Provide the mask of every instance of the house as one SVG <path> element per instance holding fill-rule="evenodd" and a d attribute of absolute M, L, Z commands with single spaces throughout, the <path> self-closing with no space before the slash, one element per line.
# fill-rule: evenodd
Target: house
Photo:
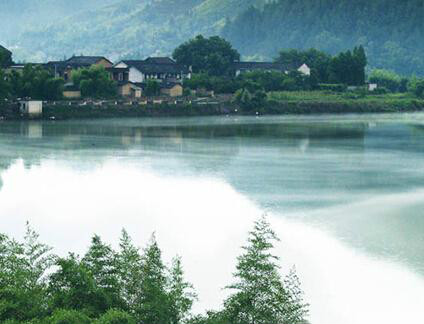
<path fill-rule="evenodd" d="M 118 82 L 118 93 L 119 95 L 124 97 L 139 98 L 142 96 L 143 90 L 142 86 L 139 84 L 134 83 L 129 81 L 120 81 L 122 82 Z"/>
<path fill-rule="evenodd" d="M 41 66 L 41 67 L 45 66 L 41 63 L 19 63 L 21 64 L 17 64 L 11 65 L 5 69 L 5 72 L 8 74 L 15 72 L 22 75 L 23 72 L 25 67 L 28 66 L 36 67 Z"/>
<path fill-rule="evenodd" d="M 114 68 L 129 68 L 129 81 L 136 83 L 144 83 L 150 80 L 155 80 L 161 82 L 165 81 L 182 83 L 184 79 L 191 79 L 191 73 L 188 67 L 178 64 L 170 58 L 166 57 L 150 57 L 144 60 L 124 60 L 116 64 Z"/>
<path fill-rule="evenodd" d="M 19 102 L 19 109 L 20 113 L 26 116 L 31 117 L 38 117 L 42 115 L 43 109 L 43 105 L 42 101 L 26 100 L 24 100 Z"/>
<path fill-rule="evenodd" d="M 48 62 L 45 66 L 53 71 L 56 77 L 62 77 L 66 81 L 71 80 L 71 74 L 73 70 L 77 70 L 83 68 L 88 68 L 92 66 L 103 66 L 105 69 L 113 67 L 113 63 L 106 58 L 101 56 L 73 56 L 65 61 L 52 61 Z"/>
<path fill-rule="evenodd" d="M 181 97 L 183 94 L 183 87 L 180 83 L 170 82 L 164 82 L 162 83 L 161 84 L 161 88 L 160 90 L 161 94 L 172 97 Z"/>
<path fill-rule="evenodd" d="M 81 98 L 81 92 L 79 88 L 75 86 L 71 83 L 67 84 L 65 84 L 63 92 L 63 97 L 67 99 L 77 99 Z"/>
<path fill-rule="evenodd" d="M 275 72 L 288 73 L 296 70 L 305 75 L 309 76 L 311 71 L 309 67 L 305 63 L 299 67 L 288 66 L 284 64 L 279 63 L 265 62 L 235 62 L 233 65 L 233 69 L 236 77 L 244 73 L 256 71 L 271 72 Z"/>
<path fill-rule="evenodd" d="M 105 69 L 109 74 L 111 79 L 117 82 L 128 82 L 129 80 L 129 71 L 130 69 L 126 67 L 109 67 Z"/>

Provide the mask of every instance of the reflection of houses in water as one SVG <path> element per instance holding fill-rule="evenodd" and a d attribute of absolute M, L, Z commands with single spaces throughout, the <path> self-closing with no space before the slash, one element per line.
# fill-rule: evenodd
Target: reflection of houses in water
<path fill-rule="evenodd" d="M 33 121 L 35 122 L 29 122 L 21 123 L 20 126 L 20 134 L 28 138 L 33 139 L 41 139 L 43 136 L 43 127 L 41 122 L 37 122 Z"/>

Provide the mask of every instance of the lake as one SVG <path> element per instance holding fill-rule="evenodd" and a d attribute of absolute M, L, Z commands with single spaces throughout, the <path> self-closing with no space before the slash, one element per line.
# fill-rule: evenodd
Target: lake
<path fill-rule="evenodd" d="M 295 264 L 312 310 L 310 316 L 311 324 L 421 323 L 424 304 L 424 113 L 411 114 L 289 116 L 275 117 L 219 117 L 195 118 L 120 119 L 50 122 L 0 122 L 0 232 L 19 238 L 23 237 L 25 221 L 29 221 L 40 234 L 43 241 L 58 248 L 54 252 L 63 255 L 69 251 L 82 253 L 89 244 L 91 235 L 96 233 L 116 246 L 122 227 L 126 228 L 139 246 L 144 246 L 153 231 L 156 235 L 167 262 L 177 253 L 182 256 L 188 278 L 195 286 L 200 296 L 194 311 L 219 307 L 227 292 L 221 289 L 230 283 L 237 256 L 255 219 L 266 213 L 281 240 L 276 248 L 284 274 Z"/>

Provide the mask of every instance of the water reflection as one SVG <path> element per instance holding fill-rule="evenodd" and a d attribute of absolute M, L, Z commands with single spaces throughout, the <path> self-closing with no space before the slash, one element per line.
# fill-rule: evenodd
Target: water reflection
<path fill-rule="evenodd" d="M 222 179 L 266 210 L 323 227 L 355 247 L 380 256 L 398 259 L 424 273 L 424 248 L 422 232 L 424 225 L 424 195 L 420 193 L 424 183 L 424 136 L 423 115 L 411 116 L 404 121 L 399 116 L 382 115 L 369 117 L 357 116 L 338 117 L 330 116 L 299 118 L 209 118 L 175 119 L 111 120 L 55 122 L 0 123 L 0 187 L 2 172 L 19 160 L 23 160 L 27 168 L 49 160 L 60 161 L 77 170 L 94 170 L 110 159 L 141 168 L 149 168 L 162 175 L 205 176 Z"/>

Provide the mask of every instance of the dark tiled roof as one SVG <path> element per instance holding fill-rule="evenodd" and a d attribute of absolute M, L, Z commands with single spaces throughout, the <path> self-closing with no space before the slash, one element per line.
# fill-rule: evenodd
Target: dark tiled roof
<path fill-rule="evenodd" d="M 154 64 L 176 64 L 176 62 L 172 59 L 168 57 L 149 57 L 144 61 L 145 63 Z"/>
<path fill-rule="evenodd" d="M 128 66 L 127 68 L 121 67 L 108 67 L 110 68 L 106 68 L 106 71 L 114 73 L 112 72 L 128 72 L 129 70 Z"/>
<path fill-rule="evenodd" d="M 100 56 L 74 56 L 65 61 L 69 65 L 74 65 L 89 66 L 93 65 L 97 63 L 101 60 L 105 60 L 112 64 L 107 58 Z"/>
<path fill-rule="evenodd" d="M 291 68 L 283 64 L 268 62 L 235 62 L 233 66 L 235 70 L 272 70 L 285 72 L 286 71 L 291 70 Z"/>
<path fill-rule="evenodd" d="M 182 72 L 187 73 L 189 72 L 188 68 L 182 65 L 177 64 L 176 62 L 171 59 L 167 58 L 149 58 L 145 60 L 127 60 L 121 61 L 130 67 L 134 67 L 141 72 L 148 74 L 158 73 L 162 73 L 177 74 Z"/>

